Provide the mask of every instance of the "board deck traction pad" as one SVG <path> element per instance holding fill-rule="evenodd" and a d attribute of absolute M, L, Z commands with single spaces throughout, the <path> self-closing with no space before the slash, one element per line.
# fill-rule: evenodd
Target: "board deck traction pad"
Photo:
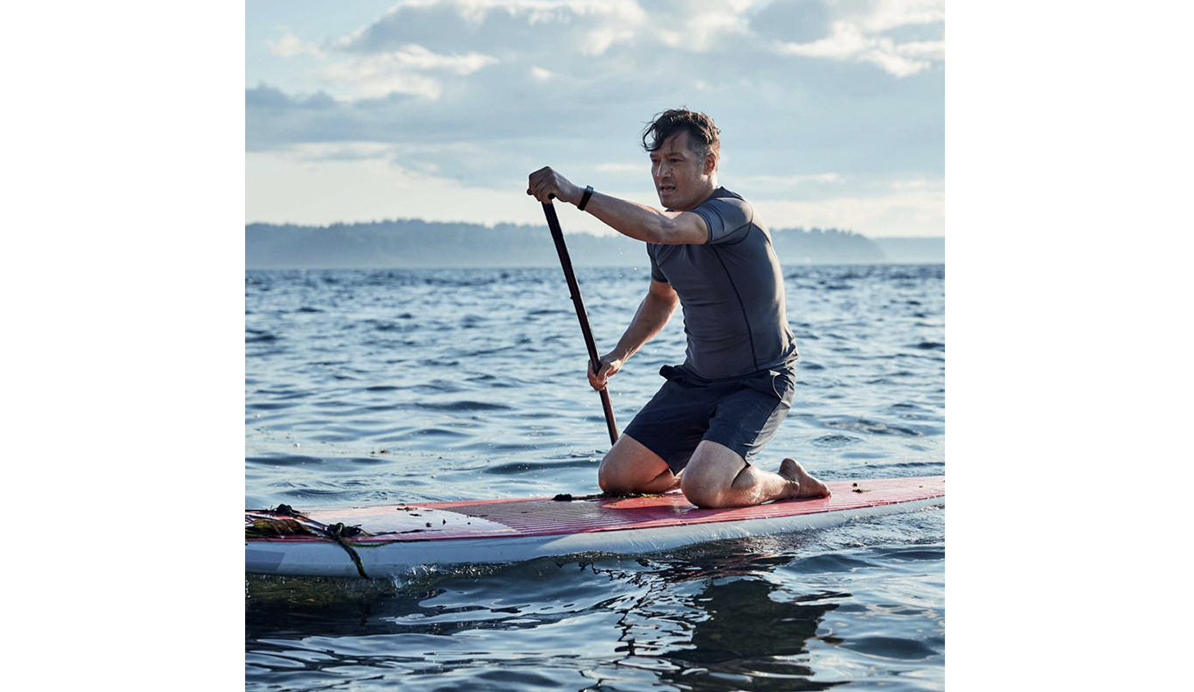
<path fill-rule="evenodd" d="M 681 492 L 626 498 L 584 498 L 567 501 L 539 498 L 416 503 L 301 512 L 302 516 L 326 526 L 338 523 L 360 526 L 367 534 L 338 540 L 311 534 L 246 538 L 246 571 L 269 574 L 356 576 L 357 570 L 344 546 L 355 548 L 371 574 L 397 571 L 426 564 L 459 564 L 471 562 L 504 562 L 590 551 L 641 553 L 704 541 L 773 533 L 830 525 L 858 517 L 944 503 L 944 476 L 828 482 L 832 497 L 790 500 L 748 507 L 721 509 L 699 509 L 687 501 Z M 246 510 L 246 526 L 269 513 L 261 510 Z"/>

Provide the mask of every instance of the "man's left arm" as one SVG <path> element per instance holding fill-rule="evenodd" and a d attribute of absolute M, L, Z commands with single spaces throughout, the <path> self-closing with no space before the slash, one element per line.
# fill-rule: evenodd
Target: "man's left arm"
<path fill-rule="evenodd" d="M 709 239 L 709 231 L 704 220 L 698 215 L 691 212 L 664 211 L 601 193 L 593 192 L 584 209 L 612 228 L 629 237 L 650 243 L 665 244 L 703 244 Z M 544 168 L 530 175 L 528 192 L 544 204 L 553 197 L 577 206 L 583 195 L 583 189 L 579 188 L 550 168 Z"/>

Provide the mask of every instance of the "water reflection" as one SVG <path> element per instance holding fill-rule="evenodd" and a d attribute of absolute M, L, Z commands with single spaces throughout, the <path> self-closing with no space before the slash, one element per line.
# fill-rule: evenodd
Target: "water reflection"
<path fill-rule="evenodd" d="M 821 690 L 843 683 L 808 680 L 814 674 L 807 644 L 816 637 L 825 614 L 839 607 L 833 599 L 849 598 L 847 593 L 818 592 L 793 596 L 766 576 L 777 567 L 789 563 L 792 558 L 779 555 L 717 551 L 675 562 L 659 564 L 656 570 L 639 574 L 655 584 L 627 614 L 639 622 L 638 627 L 625 626 L 619 641 L 625 642 L 625 665 L 647 665 L 652 657 L 671 664 L 657 667 L 660 681 L 695 690 Z M 699 585 L 699 590 L 683 599 L 684 609 L 672 610 L 667 594 L 685 582 Z M 658 624 L 669 620 L 680 625 L 687 637 L 666 637 L 669 628 Z M 657 639 L 651 635 L 662 630 L 666 635 Z"/>
<path fill-rule="evenodd" d="M 813 680 L 810 645 L 815 639 L 832 646 L 838 641 L 818 634 L 824 618 L 850 594 L 817 590 L 799 594 L 770 574 L 792 557 L 744 553 L 739 545 L 674 558 L 530 563 L 433 576 L 401 585 L 321 579 L 251 578 L 246 587 L 246 685 L 284 680 L 296 688 L 352 680 L 355 686 L 374 680 L 401 681 L 413 689 L 439 687 L 451 680 L 472 689 L 507 689 L 487 676 L 495 666 L 511 672 L 504 681 L 528 689 L 640 689 L 658 687 L 704 690 L 821 690 L 842 682 Z"/>
<path fill-rule="evenodd" d="M 808 642 L 817 636 L 818 627 L 826 613 L 837 608 L 837 603 L 805 604 L 776 600 L 776 596 L 782 596 L 777 586 L 761 579 L 737 579 L 723 583 L 712 582 L 694 601 L 697 610 L 704 611 L 708 617 L 695 623 L 689 645 L 673 648 L 662 656 L 676 663 L 679 670 L 666 672 L 664 680 L 702 690 L 727 689 L 729 682 L 733 688 L 755 690 L 822 690 L 842 683 L 834 682 L 815 682 L 808 679 L 815 673 L 809 665 Z M 802 597 L 819 601 L 826 597 L 823 593 Z"/>

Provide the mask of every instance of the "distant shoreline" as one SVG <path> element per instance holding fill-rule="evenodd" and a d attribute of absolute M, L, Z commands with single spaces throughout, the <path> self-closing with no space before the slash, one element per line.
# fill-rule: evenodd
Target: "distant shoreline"
<path fill-rule="evenodd" d="M 479 224 L 432 222 L 415 219 L 321 226 L 249 224 L 245 227 L 246 269 L 387 269 L 448 268 L 526 268 L 558 265 L 558 259 L 545 227 L 530 225 L 498 224 L 490 228 Z M 835 229 L 771 229 L 774 250 L 784 266 L 848 264 L 944 264 L 944 237 L 869 238 L 857 233 Z M 567 236 L 572 262 L 577 266 L 636 267 L 648 264 L 643 243 L 624 237 L 574 233 Z"/>

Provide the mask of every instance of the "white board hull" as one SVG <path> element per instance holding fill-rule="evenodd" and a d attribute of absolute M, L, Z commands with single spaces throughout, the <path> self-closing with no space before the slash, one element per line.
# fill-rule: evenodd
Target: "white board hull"
<path fill-rule="evenodd" d="M 512 563 L 540 558 L 595 553 L 630 555 L 656 552 L 704 542 L 797 532 L 833 526 L 858 518 L 913 511 L 932 506 L 944 506 L 944 496 L 919 500 L 833 511 L 779 517 L 659 527 L 534 536 L 512 536 L 376 543 L 352 543 L 366 574 L 372 577 L 402 575 L 420 567 L 472 564 Z M 359 578 L 358 570 L 347 551 L 332 541 L 290 542 L 286 541 L 246 540 L 246 572 L 254 574 Z"/>

